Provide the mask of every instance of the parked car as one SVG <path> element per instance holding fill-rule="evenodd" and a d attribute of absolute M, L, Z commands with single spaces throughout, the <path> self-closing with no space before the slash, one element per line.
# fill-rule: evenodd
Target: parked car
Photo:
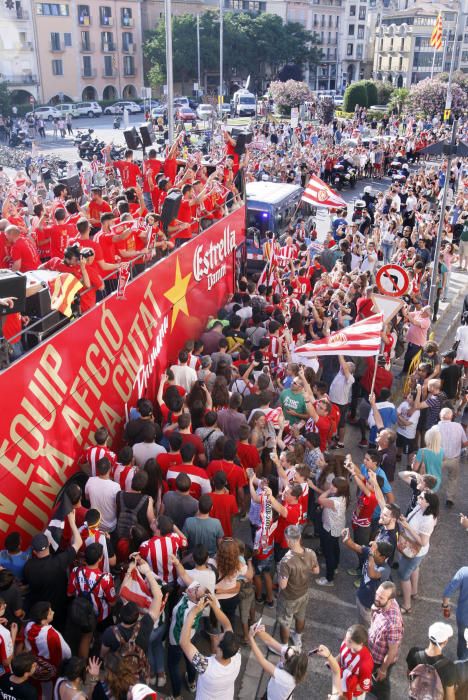
<path fill-rule="evenodd" d="M 74 118 L 81 116 L 79 111 L 74 103 L 62 103 L 55 106 L 58 112 L 59 111 L 61 115 L 65 117 L 69 114 Z"/>
<path fill-rule="evenodd" d="M 63 114 L 54 106 L 40 106 L 35 108 L 34 113 L 33 111 L 29 112 L 25 115 L 27 118 L 31 116 L 35 116 L 42 119 L 51 121 L 56 118 L 60 118 Z"/>
<path fill-rule="evenodd" d="M 160 118 L 163 118 L 166 123 L 167 119 L 167 106 L 165 105 L 159 105 L 158 107 L 154 107 L 151 111 L 151 116 L 153 120 L 156 120 Z"/>
<path fill-rule="evenodd" d="M 335 95 L 333 98 L 334 104 L 337 106 L 342 106 L 344 102 L 344 101 L 343 97 L 339 95 Z"/>
<path fill-rule="evenodd" d="M 89 118 L 98 117 L 102 114 L 102 107 L 95 101 L 87 101 L 83 102 L 75 103 L 75 107 L 79 113 L 79 116 L 88 116 Z"/>
<path fill-rule="evenodd" d="M 179 96 L 181 97 L 175 97 L 174 100 L 174 106 L 181 106 L 189 108 L 190 107 L 190 103 L 188 97 L 184 96 Z"/>
<path fill-rule="evenodd" d="M 122 114 L 125 108 L 132 114 L 139 113 L 143 111 L 143 106 L 136 103 L 132 101 L 118 101 L 112 105 L 108 106 L 104 109 L 104 114 Z"/>
<path fill-rule="evenodd" d="M 200 104 L 196 110 L 198 118 L 201 120 L 208 120 L 215 116 L 215 111 L 214 107 L 210 104 Z"/>
<path fill-rule="evenodd" d="M 197 116 L 195 112 L 191 108 L 187 107 L 179 107 L 176 112 L 176 119 L 185 122 L 196 120 Z"/>

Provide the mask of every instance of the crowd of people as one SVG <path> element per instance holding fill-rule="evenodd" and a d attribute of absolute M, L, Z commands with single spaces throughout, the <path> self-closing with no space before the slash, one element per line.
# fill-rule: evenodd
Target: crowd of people
<path fill-rule="evenodd" d="M 77 475 L 67 487 L 48 527 L 25 548 L 17 531 L 7 532 L 0 556 L 0 693 L 11 698 L 69 700 L 141 700 L 158 695 L 178 700 L 187 692 L 202 700 L 236 697 L 241 677 L 242 647 L 251 653 L 268 679 L 263 698 L 289 700 L 306 677 L 310 655 L 317 654 L 328 663 L 333 698 L 391 698 L 391 678 L 409 623 L 417 620 L 421 588 L 431 560 L 431 539 L 438 522 L 449 514 L 459 499 L 459 463 L 466 446 L 467 309 L 450 350 L 442 355 L 430 332 L 442 299 L 451 296 L 450 275 L 453 264 L 466 270 L 468 255 L 468 216 L 464 164 L 455 162 L 450 173 L 441 165 L 410 165 L 379 194 L 367 191 L 353 211 L 341 210 L 330 216 L 330 229 L 322 242 L 300 215 L 292 220 L 283 246 L 268 233 L 265 247 L 266 275 L 238 273 L 236 290 L 196 340 L 188 341 L 160 378 L 157 396 L 141 397 L 132 409 L 119 444 L 110 444 L 107 426 L 97 427 L 92 441 L 77 458 Z M 135 275 L 239 204 L 243 181 L 255 179 L 306 183 L 311 173 L 329 180 L 334 158 L 352 158 L 361 175 L 382 178 L 395 157 L 405 167 L 421 144 L 443 134 L 443 124 L 413 120 L 385 123 L 379 138 L 365 142 L 365 114 L 358 111 L 352 120 L 327 127 L 274 125 L 266 121 L 242 156 L 237 153 L 235 140 L 225 130 L 225 158 L 209 172 L 196 155 L 178 167 L 182 138 L 177 140 L 162 163 L 151 150 L 141 169 L 130 150 L 123 161 L 112 163 L 106 148 L 106 176 L 121 182 L 108 189 L 95 186 L 93 170 L 81 179 L 86 195 L 77 202 L 58 184 L 51 198 L 21 172 L 14 182 L 2 182 L 4 197 L 0 230 L 0 264 L 22 272 L 41 268 L 74 274 L 86 289 L 80 300 L 82 312 L 115 289 L 121 263 L 131 261 Z M 442 653 L 454 632 L 451 624 L 437 620 L 430 626 L 424 647 L 411 647 L 405 656 L 412 698 L 422 698 L 423 688 L 432 682 L 433 697 L 450 700 L 467 690 L 468 567 L 462 567 L 441 591 L 441 618 L 450 614 L 450 599 L 460 590 L 457 608 L 458 643 L 456 664 Z M 383 327 L 381 351 L 377 357 L 329 355 L 298 361 L 297 348 L 374 315 L 375 273 L 388 260 L 405 267 L 412 281 L 399 313 Z M 346 549 L 354 553 L 348 583 L 356 588 L 355 622 L 333 647 L 306 648 L 304 632 L 314 595 L 332 588 Z M 182 191 L 182 204 L 176 221 L 162 222 L 163 200 L 172 187 Z M 442 189 L 446 178 L 450 179 L 440 258 L 433 260 Z M 19 354 L 24 350 L 10 314 L 2 331 Z M 437 265 L 437 304 L 428 306 L 431 271 Z M 262 623 L 262 610 L 277 621 L 272 630 Z M 408 496 L 397 505 L 394 490 L 404 493 Z M 468 530 L 468 518 L 462 516 L 460 527 Z"/>

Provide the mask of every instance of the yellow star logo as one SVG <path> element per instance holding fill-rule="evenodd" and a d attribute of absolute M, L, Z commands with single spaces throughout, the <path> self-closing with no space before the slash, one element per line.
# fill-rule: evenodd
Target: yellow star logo
<path fill-rule="evenodd" d="M 173 304 L 173 308 L 171 324 L 171 332 L 174 327 L 180 311 L 189 316 L 186 297 L 187 288 L 192 275 L 190 273 L 184 277 L 182 277 L 180 269 L 179 259 L 177 256 L 176 265 L 175 284 L 168 290 L 163 295 Z"/>

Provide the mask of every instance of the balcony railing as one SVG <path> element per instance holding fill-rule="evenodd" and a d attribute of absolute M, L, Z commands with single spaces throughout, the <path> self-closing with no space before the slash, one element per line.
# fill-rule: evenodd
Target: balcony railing
<path fill-rule="evenodd" d="M 134 27 L 134 21 L 133 17 L 121 17 L 121 27 L 124 28 L 129 28 Z"/>
<path fill-rule="evenodd" d="M 82 68 L 81 71 L 81 77 L 87 79 L 91 79 L 96 77 L 97 73 L 96 69 L 92 69 L 88 70 Z"/>
<path fill-rule="evenodd" d="M 113 25 L 113 17 L 109 16 L 100 16 L 100 26 L 103 27 L 112 27 Z"/>
<path fill-rule="evenodd" d="M 106 71 L 106 69 L 103 69 L 102 74 L 102 78 L 109 79 L 113 79 L 117 77 L 117 72 L 114 68 L 110 71 Z"/>
<path fill-rule="evenodd" d="M 80 52 L 83 53 L 90 53 L 94 52 L 95 46 L 93 42 L 89 42 L 87 43 L 81 43 L 80 46 Z"/>
<path fill-rule="evenodd" d="M 0 74 L 0 81 L 4 81 L 12 85 L 18 86 L 23 85 L 33 85 L 38 84 L 38 77 L 35 75 L 4 75 Z"/>
<path fill-rule="evenodd" d="M 104 52 L 114 52 L 118 49 L 117 48 L 115 43 L 102 42 L 101 45 L 101 51 Z"/>
<path fill-rule="evenodd" d="M 28 20 L 30 19 L 30 15 L 28 11 L 23 9 L 20 7 L 16 9 L 16 16 L 17 20 Z"/>
<path fill-rule="evenodd" d="M 63 53 L 65 49 L 65 47 L 64 46 L 51 43 L 50 46 L 50 51 L 54 53 Z"/>

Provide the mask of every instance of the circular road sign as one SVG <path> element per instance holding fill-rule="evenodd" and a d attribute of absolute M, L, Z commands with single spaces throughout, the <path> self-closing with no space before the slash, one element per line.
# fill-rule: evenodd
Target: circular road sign
<path fill-rule="evenodd" d="M 382 294 L 395 297 L 403 296 L 407 291 L 410 285 L 410 280 L 408 274 L 404 268 L 395 264 L 388 264 L 381 267 L 376 274 L 376 284 Z"/>

